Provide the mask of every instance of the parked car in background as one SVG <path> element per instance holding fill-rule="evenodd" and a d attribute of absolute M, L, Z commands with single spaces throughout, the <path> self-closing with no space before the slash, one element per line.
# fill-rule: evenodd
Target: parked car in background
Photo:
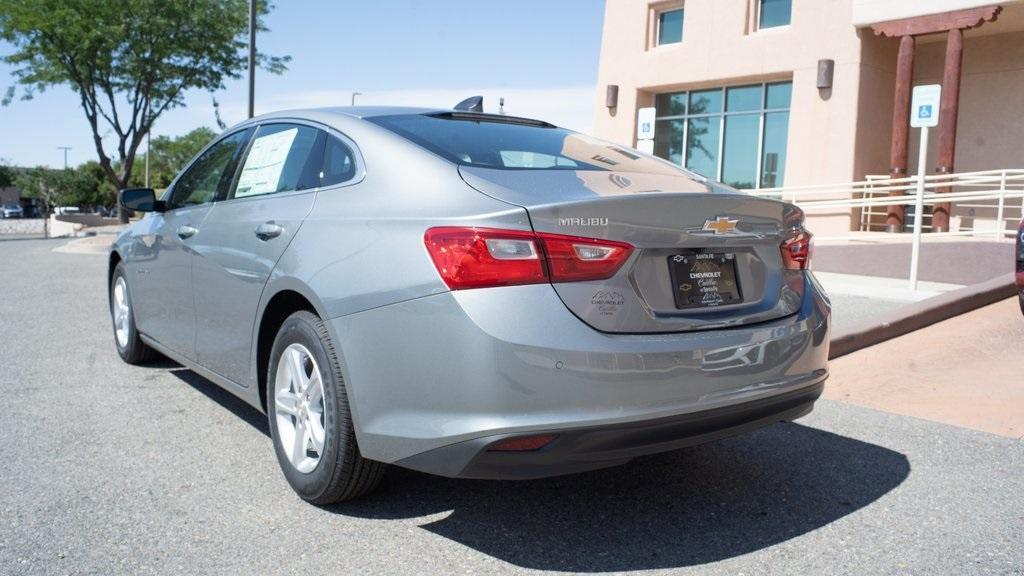
<path fill-rule="evenodd" d="M 1022 219 L 1019 225 L 1016 238 L 1016 261 L 1015 274 L 1016 284 L 1018 288 L 1018 295 L 1020 307 L 1023 315 L 1024 313 L 1024 219 Z"/>
<path fill-rule="evenodd" d="M 141 363 L 159 351 L 267 412 L 276 456 L 287 480 L 302 498 L 320 505 L 359 496 L 376 486 L 386 463 L 450 477 L 528 479 L 595 469 L 797 418 L 810 412 L 826 380 L 831 306 L 810 270 L 811 240 L 800 209 L 786 202 L 750 196 L 643 153 L 534 120 L 474 111 L 363 107 L 294 111 L 258 116 L 227 131 L 199 153 L 159 199 L 152 189 L 123 190 L 124 207 L 147 214 L 118 237 L 110 252 L 108 286 L 116 349 L 125 362 Z"/>
<path fill-rule="evenodd" d="M 65 215 L 76 214 L 80 213 L 80 208 L 76 206 L 59 206 L 54 208 L 53 213 L 57 215 Z"/>
<path fill-rule="evenodd" d="M 3 205 L 0 209 L 0 215 L 3 218 L 20 218 L 24 217 L 24 211 L 20 205 L 13 203 L 9 203 Z"/>

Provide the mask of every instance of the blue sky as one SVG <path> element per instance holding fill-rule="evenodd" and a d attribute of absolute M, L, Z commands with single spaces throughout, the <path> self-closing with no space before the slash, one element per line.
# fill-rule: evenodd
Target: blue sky
<path fill-rule="evenodd" d="M 356 103 L 450 106 L 466 95 L 483 94 L 489 111 L 497 106 L 497 96 L 505 96 L 507 112 L 538 117 L 575 129 L 589 131 L 593 114 L 603 12 L 603 0 L 368 0 L 320 1 L 278 0 L 276 9 L 265 20 L 271 31 L 257 38 L 261 51 L 292 56 L 288 72 L 281 76 L 257 74 L 257 113 L 278 109 L 308 106 L 348 105 L 352 90 L 362 92 Z M 73 165 L 96 157 L 91 135 L 74 93 L 62 86 L 37 95 L 32 101 L 15 101 L 0 110 L 0 159 L 19 165 L 63 165 L 63 154 L 56 146 L 72 146 L 69 162 Z M 163 115 L 152 133 L 178 135 L 201 125 L 216 127 L 210 97 L 205 91 L 188 94 L 188 107 Z M 246 110 L 246 81 L 231 81 L 217 96 L 228 125 L 244 119 Z M 11 67 L 0 63 L 0 90 L 12 84 Z M 0 42 L 0 54 L 10 54 L 12 46 Z"/>

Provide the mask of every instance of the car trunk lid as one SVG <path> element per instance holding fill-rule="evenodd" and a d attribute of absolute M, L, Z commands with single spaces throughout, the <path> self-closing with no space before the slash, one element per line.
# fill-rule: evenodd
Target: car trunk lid
<path fill-rule="evenodd" d="M 657 333 L 728 327 L 771 320 L 796 313 L 803 297 L 803 271 L 785 269 L 779 248 L 798 209 L 786 203 L 750 196 L 719 185 L 683 175 L 584 170 L 506 170 L 463 166 L 459 169 L 465 181 L 480 192 L 527 209 L 534 231 L 627 242 L 636 248 L 626 263 L 612 278 L 599 281 L 553 283 L 554 289 L 572 312 L 595 329 L 612 333 Z"/>

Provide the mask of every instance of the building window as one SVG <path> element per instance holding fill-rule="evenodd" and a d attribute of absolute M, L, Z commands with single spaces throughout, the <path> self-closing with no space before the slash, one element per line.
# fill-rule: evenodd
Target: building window
<path fill-rule="evenodd" d="M 736 188 L 769 188 L 783 186 L 792 82 L 778 82 L 661 94 L 656 97 L 655 155 L 681 165 L 704 176 L 721 181 Z"/>
<path fill-rule="evenodd" d="M 663 11 L 658 14 L 657 45 L 662 45 L 682 42 L 683 33 L 684 9 L 676 9 Z"/>
<path fill-rule="evenodd" d="M 789 25 L 791 20 L 792 0 L 758 0 L 759 4 L 758 28 L 762 29 Z"/>

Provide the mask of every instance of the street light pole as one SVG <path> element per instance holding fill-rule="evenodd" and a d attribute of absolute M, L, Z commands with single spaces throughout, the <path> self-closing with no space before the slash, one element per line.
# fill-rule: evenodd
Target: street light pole
<path fill-rule="evenodd" d="M 150 137 L 152 126 L 152 119 L 148 117 L 148 112 L 146 119 L 145 117 L 147 127 L 146 134 L 146 147 L 147 145 L 145 160 L 145 187 L 150 189 L 150 158 L 151 152 Z"/>
<path fill-rule="evenodd" d="M 351 106 L 355 106 L 356 96 L 361 95 L 363 94 L 360 92 L 353 92 L 351 96 Z"/>
<path fill-rule="evenodd" d="M 64 169 L 68 169 L 68 154 L 72 147 L 68 146 L 58 146 L 57 149 L 59 150 L 63 150 L 64 158 Z"/>
<path fill-rule="evenodd" d="M 248 117 L 252 118 L 254 115 L 255 62 L 256 52 L 255 44 L 256 34 L 256 0 L 250 0 L 249 5 L 249 51 L 248 64 L 249 82 L 248 105 Z"/>

